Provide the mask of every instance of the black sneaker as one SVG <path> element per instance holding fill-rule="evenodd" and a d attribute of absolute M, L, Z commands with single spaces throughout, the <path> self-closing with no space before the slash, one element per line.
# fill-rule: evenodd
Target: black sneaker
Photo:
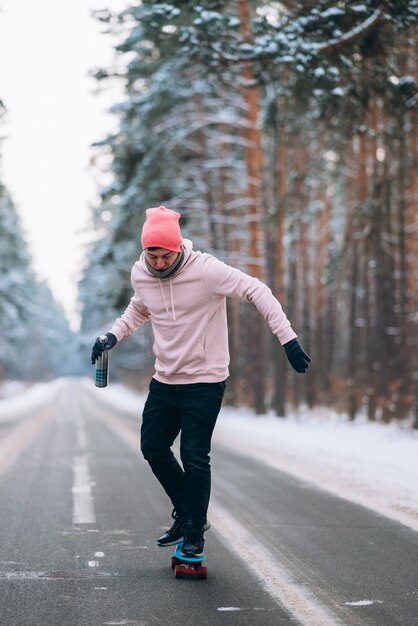
<path fill-rule="evenodd" d="M 186 520 L 183 527 L 184 535 L 184 541 L 182 547 L 182 553 L 186 556 L 190 557 L 199 556 L 203 553 L 204 547 L 204 540 L 203 535 L 204 531 L 204 527 L 198 526 L 191 520 Z"/>
<path fill-rule="evenodd" d="M 182 517 L 178 515 L 174 509 L 172 515 L 174 522 L 169 530 L 160 537 L 157 541 L 157 545 L 161 547 L 170 546 L 178 544 L 183 541 L 183 525 L 184 521 Z"/>

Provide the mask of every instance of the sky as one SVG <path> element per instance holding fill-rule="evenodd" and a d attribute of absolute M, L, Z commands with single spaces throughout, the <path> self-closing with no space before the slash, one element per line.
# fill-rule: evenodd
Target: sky
<path fill-rule="evenodd" d="M 114 60 L 113 38 L 102 33 L 105 27 L 91 16 L 91 11 L 106 8 L 121 11 L 129 5 L 128 0 L 74 0 L 67 2 L 52 0 L 0 0 L 0 96 L 8 110 L 0 133 L 2 137 L 0 175 L 11 194 L 20 215 L 23 229 L 38 277 L 47 281 L 57 300 L 63 304 L 73 328 L 77 329 L 79 318 L 77 307 L 77 285 L 87 245 L 93 236 L 89 219 L 91 206 L 97 202 L 99 184 L 89 163 L 94 153 L 91 147 L 92 142 L 102 139 L 115 128 L 117 120 L 108 113 L 109 106 L 122 98 L 121 86 L 117 83 L 97 96 L 96 81 L 87 74 L 95 67 L 107 67 Z"/>

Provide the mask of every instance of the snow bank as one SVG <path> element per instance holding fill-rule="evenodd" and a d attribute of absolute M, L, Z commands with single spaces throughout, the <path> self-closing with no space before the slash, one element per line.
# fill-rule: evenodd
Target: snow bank
<path fill-rule="evenodd" d="M 275 468 L 286 472 L 346 499 L 353 501 L 412 528 L 418 531 L 418 433 L 394 423 L 389 425 L 361 422 L 351 422 L 334 414 L 327 419 L 315 416 L 315 411 L 302 413 L 283 419 L 272 416 L 258 416 L 247 410 L 224 408 L 219 419 L 214 438 L 216 444 L 257 459 Z"/>
<path fill-rule="evenodd" d="M 11 397 L 17 394 L 25 391 L 29 386 L 28 384 L 22 381 L 6 380 L 0 386 L 0 400 Z"/>
<path fill-rule="evenodd" d="M 57 379 L 51 382 L 34 384 L 33 386 L 29 387 L 22 383 L 16 382 L 15 384 L 9 383 L 2 388 L 2 392 L 6 392 L 0 395 L 0 423 L 10 421 L 21 417 L 30 413 L 40 407 L 53 401 L 59 391 L 65 384 L 65 379 Z"/>

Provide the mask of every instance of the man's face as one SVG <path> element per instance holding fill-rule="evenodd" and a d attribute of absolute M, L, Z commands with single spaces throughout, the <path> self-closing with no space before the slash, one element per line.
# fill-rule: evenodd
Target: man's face
<path fill-rule="evenodd" d="M 151 250 L 147 249 L 146 248 L 145 253 L 148 262 L 155 270 L 160 271 L 164 271 L 168 269 L 174 263 L 180 253 L 161 248 Z"/>

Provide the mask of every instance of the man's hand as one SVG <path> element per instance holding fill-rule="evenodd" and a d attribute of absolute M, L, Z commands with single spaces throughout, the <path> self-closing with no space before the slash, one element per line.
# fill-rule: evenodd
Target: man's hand
<path fill-rule="evenodd" d="M 305 353 L 298 339 L 296 338 L 283 345 L 287 358 L 292 367 L 299 373 L 305 373 L 309 366 L 311 360 L 309 356 Z"/>
<path fill-rule="evenodd" d="M 97 337 L 92 349 L 91 361 L 93 365 L 98 357 L 99 358 L 104 350 L 109 350 L 115 346 L 117 342 L 117 338 L 113 334 L 108 332 L 106 335 L 108 339 L 107 343 L 102 344 L 99 337 Z"/>

